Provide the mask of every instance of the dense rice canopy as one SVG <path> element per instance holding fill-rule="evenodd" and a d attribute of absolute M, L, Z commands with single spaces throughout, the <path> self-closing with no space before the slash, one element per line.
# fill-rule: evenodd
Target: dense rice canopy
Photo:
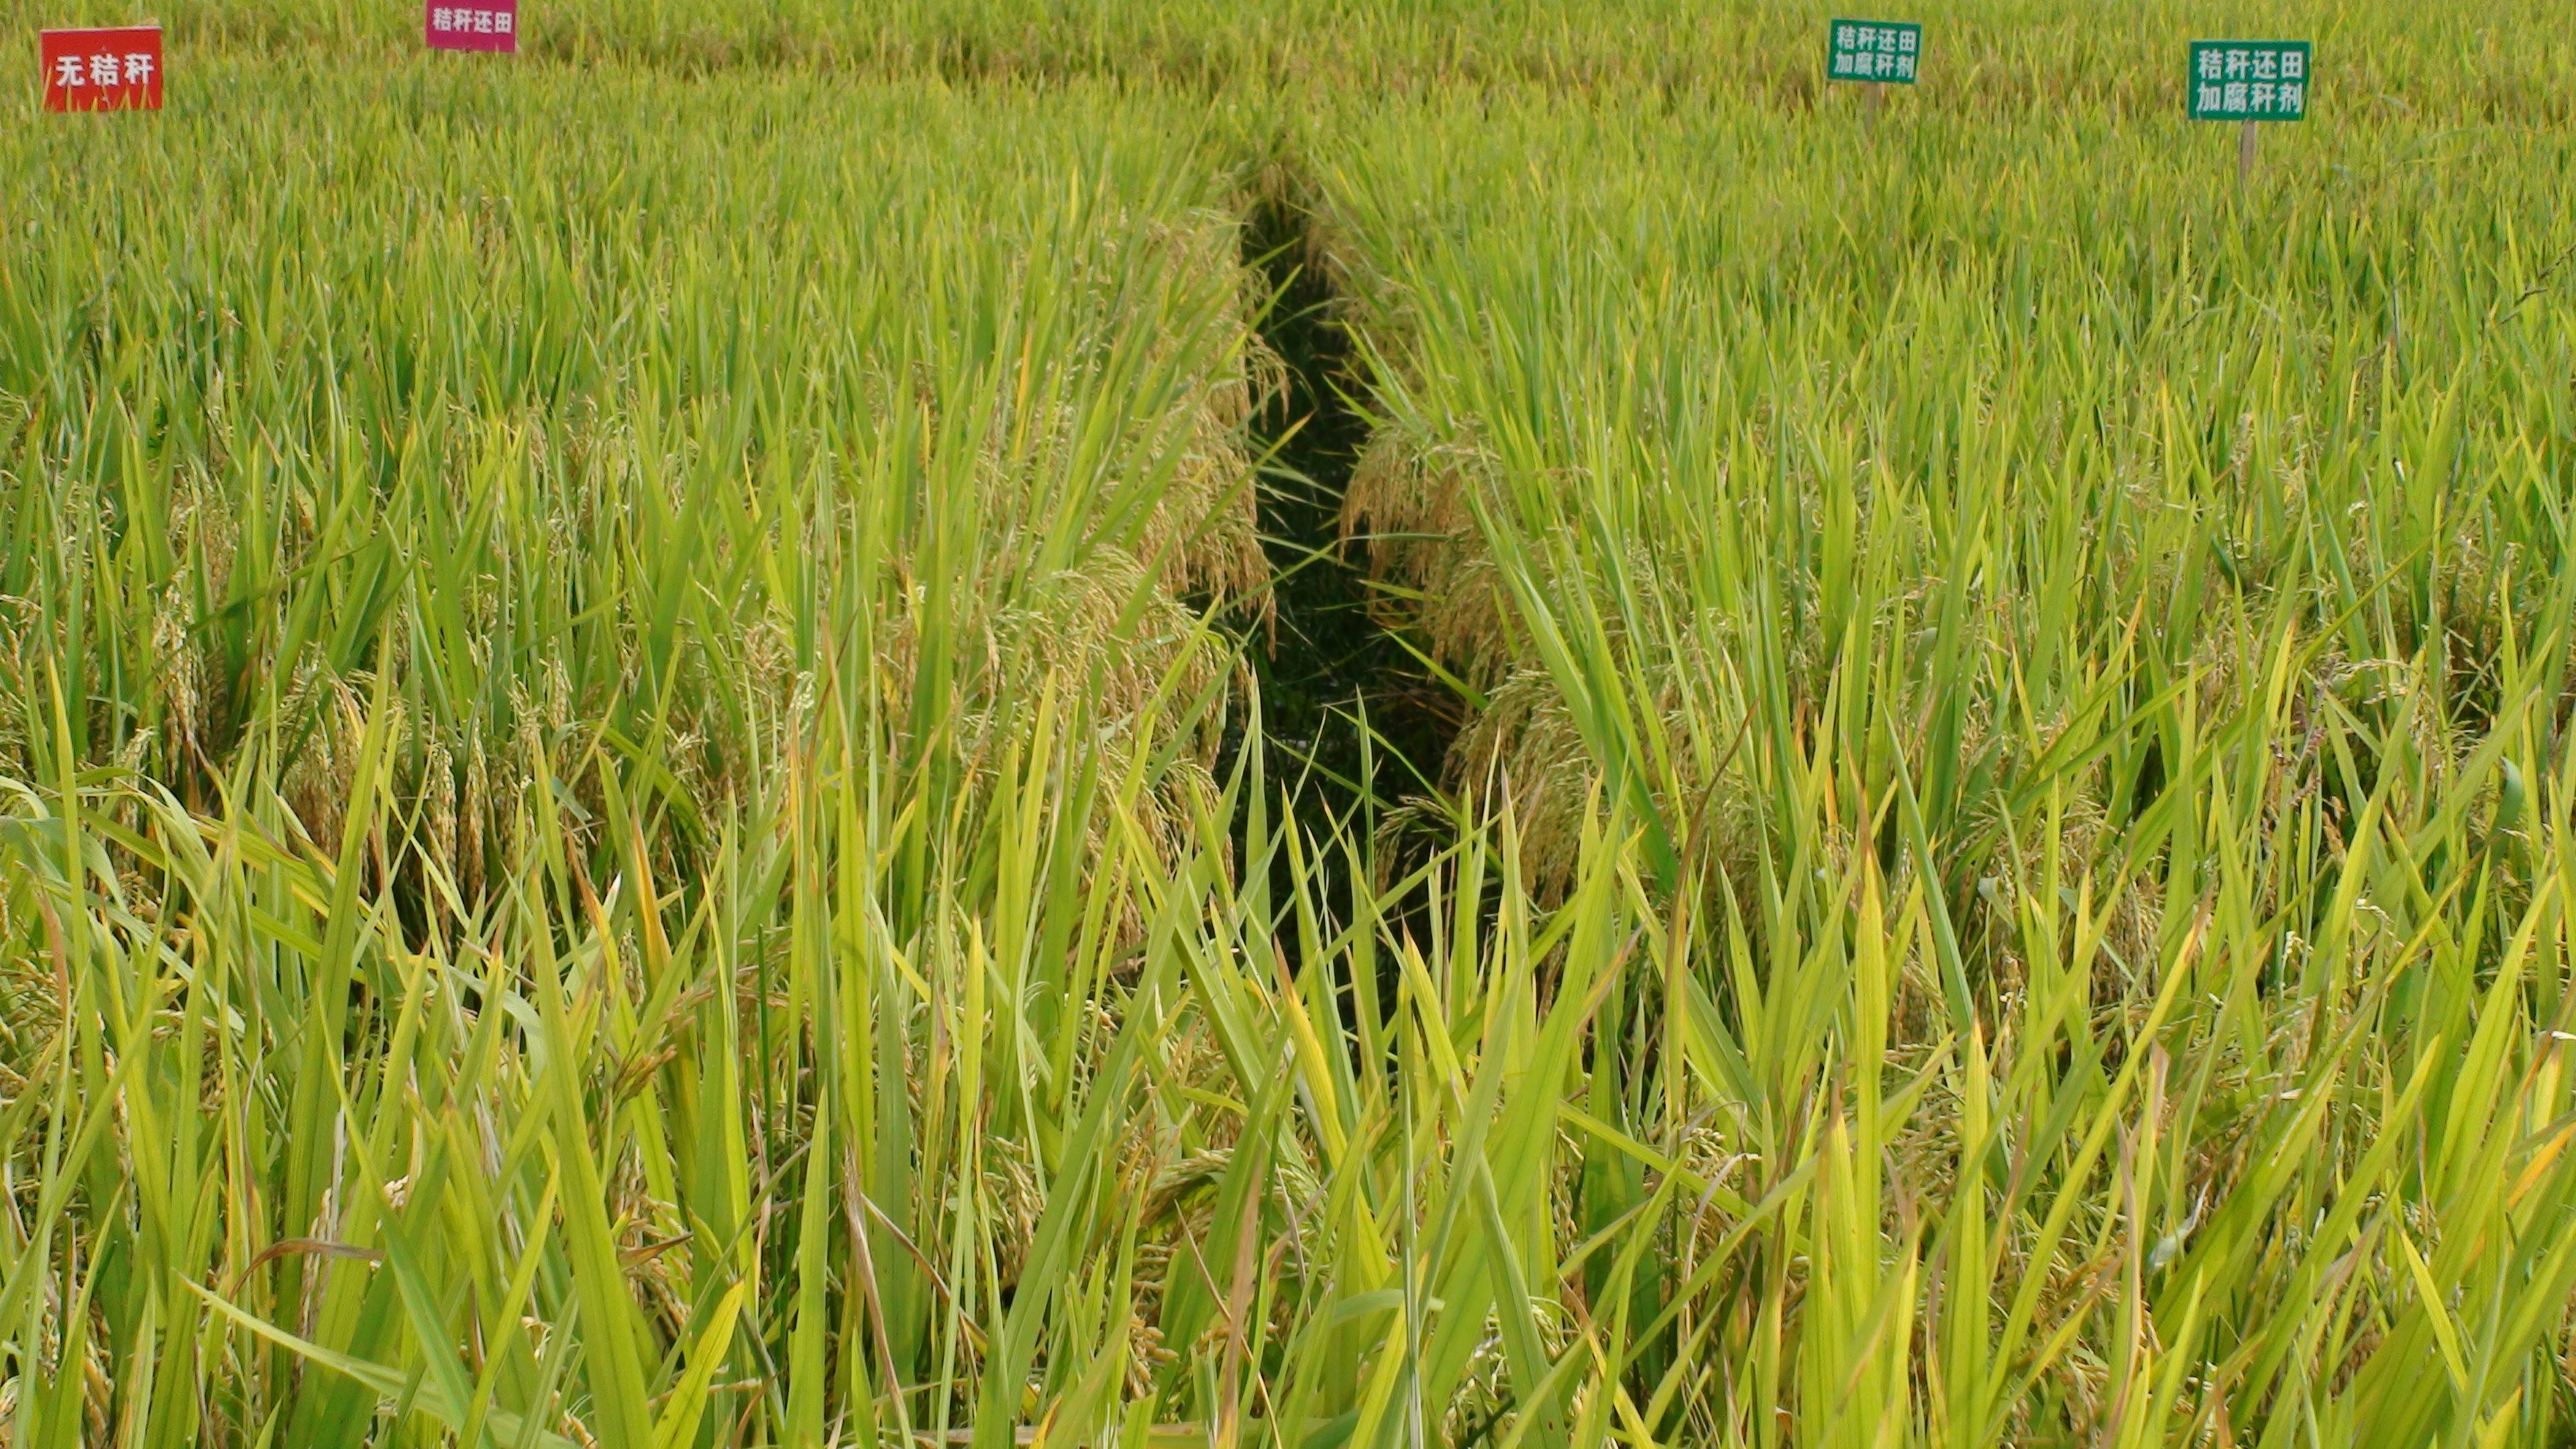
<path fill-rule="evenodd" d="M 1926 10 L 1926 79 L 1872 117 L 1822 77 L 1824 7 L 1661 0 L 528 2 L 526 54 L 500 62 L 419 55 L 416 5 L 177 0 L 166 113 L 14 120 L 0 136 L 0 1429 L 13 1444 L 2037 1444 L 2564 1444 L 2576 1438 L 2576 559 L 2576 31 L 2538 2 L 2081 7 L 1966 0 Z M 1466 723 L 1447 753 L 1323 788 L 1259 727 L 1278 660 L 1333 636 L 1276 578 L 1345 566 L 1277 536 L 1286 488 L 1342 491 L 1341 514 L 1383 628 Z M 2278 34 L 2318 43 L 2312 120 L 2270 130 L 2240 191 L 2233 132 L 2179 116 L 2188 39 Z M 1286 385 L 1284 276 L 1329 278 L 1348 372 Z M 1339 386 L 1369 431 L 1357 459 L 1302 448 L 1295 413 Z M 0 0 L 10 25 L 132 19 L 109 5 Z M 1253 239 L 1284 209 L 1304 230 L 1284 256 Z"/>

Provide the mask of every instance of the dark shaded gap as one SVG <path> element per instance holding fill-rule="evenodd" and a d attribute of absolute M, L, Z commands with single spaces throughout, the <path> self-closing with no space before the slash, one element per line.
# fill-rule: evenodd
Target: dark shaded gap
<path fill-rule="evenodd" d="M 1263 341 L 1287 368 L 1286 392 L 1252 420 L 1252 444 L 1269 458 L 1259 493 L 1259 524 L 1273 579 L 1274 623 L 1250 652 L 1261 690 L 1271 810 L 1281 789 L 1294 788 L 1289 816 L 1326 855 L 1313 872 L 1319 900 L 1338 921 L 1347 920 L 1352 886 L 1347 859 L 1328 844 L 1342 828 L 1374 850 L 1381 880 L 1393 880 L 1426 858 L 1427 842 L 1385 839 L 1380 828 L 1388 811 L 1437 782 L 1464 709 L 1454 693 L 1426 673 L 1371 605 L 1363 545 L 1341 538 L 1343 498 L 1368 437 L 1368 422 L 1350 400 L 1363 388 L 1327 269 L 1313 261 L 1304 211 L 1278 188 L 1266 188 L 1252 201 L 1243 235 L 1244 264 L 1266 278 L 1274 299 L 1260 326 Z M 1270 868 L 1273 908 L 1282 912 L 1280 942 L 1294 966 L 1299 952 L 1287 892 L 1293 883 L 1284 850 Z M 1403 922 L 1427 943 L 1422 921 Z"/>

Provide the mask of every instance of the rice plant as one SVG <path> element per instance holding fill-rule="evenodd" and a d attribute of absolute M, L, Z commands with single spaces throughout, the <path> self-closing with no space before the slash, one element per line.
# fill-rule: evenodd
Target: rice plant
<path fill-rule="evenodd" d="M 1213 615 L 1256 606 L 1260 568 L 1240 426 L 1263 372 L 1218 170 L 1190 131 L 1149 108 L 988 107 L 918 90 L 849 101 L 821 87 L 722 86 L 682 101 L 664 132 L 631 123 L 656 94 L 632 80 L 466 81 L 409 71 L 387 89 L 317 67 L 243 70 L 238 102 L 109 141 L 13 130 L 8 165 L 30 200 L 0 262 L 8 431 L 0 753 L 14 782 L 7 919 L 14 1112 L 8 1154 L 32 1186 L 10 1263 L 18 1422 L 35 1441 L 127 1431 L 161 1442 L 345 1441 L 379 1411 L 377 1374 L 427 1348 L 403 1434 L 547 1432 L 558 1417 L 605 1443 L 688 1437 L 717 1385 L 726 1422 L 757 1406 L 811 1422 L 828 1384 L 817 1369 L 796 1406 L 739 1397 L 769 1356 L 731 1329 L 760 1278 L 769 1206 L 872 1162 L 863 1230 L 886 1235 L 879 1330 L 910 1382 L 972 1383 L 992 1264 L 910 1262 L 911 1252 L 989 1245 L 980 1166 L 903 1155 L 907 1121 L 969 1148 L 996 1126 L 995 1192 L 1034 1190 L 1031 1118 L 1057 1116 L 1087 1018 L 1067 997 L 997 1036 L 997 1081 L 1057 1061 L 1046 1101 L 987 1091 L 919 995 L 885 1003 L 883 1082 L 891 1122 L 845 1136 L 813 1095 L 809 1046 L 845 1044 L 772 940 L 824 877 L 770 851 L 786 812 L 889 892 L 806 946 L 1013 951 L 1012 970 L 1086 942 L 1090 963 L 1140 929 L 1121 861 L 1171 859 L 1207 810 L 1234 667 Z M 844 1355 L 836 1421 L 878 1371 Z M 821 1351 L 819 1264 L 807 1267 L 806 1355 Z M 1036 865 L 1060 908 L 1028 937 Z M 929 1090 L 907 1102 L 907 1058 L 925 1057 Z M 833 1144 L 864 1140 L 891 1154 L 837 1162 Z"/>
<path fill-rule="evenodd" d="M 1693 1128 L 1750 1183 L 1739 1194 L 1852 1192 L 1709 1281 L 1660 1287 L 1638 1433 L 1718 1442 L 2553 1441 L 2568 1425 L 2576 1235 L 2565 1192 L 2571 676 L 2570 471 L 2567 148 L 2521 127 L 2343 122 L 2272 141 L 2273 179 L 2245 191 L 2188 123 L 2113 124 L 2096 114 L 1909 118 L 1865 138 L 1858 111 L 1795 128 L 1742 112 L 1642 128 L 1619 116 L 1483 103 L 1392 109 L 1343 137 L 1316 199 L 1356 298 L 1382 424 L 1348 514 L 1375 541 L 1391 608 L 1483 707 L 1449 764 L 1460 788 L 1518 811 L 1525 868 L 1551 899 L 1584 877 L 1605 799 L 1634 823 L 1647 895 L 1707 935 L 1694 967 L 1591 1073 L 1604 1130 L 1677 1161 Z M 1874 984 L 1838 966 L 1856 933 L 1881 955 Z M 1723 1212 L 1670 1233 L 1741 1231 Z"/>
<path fill-rule="evenodd" d="M 179 3 L 166 14 L 186 77 L 163 115 L 0 132 L 0 1432 L 11 1444 L 979 1445 L 2562 1445 L 2576 1438 L 2576 938 L 2576 608 L 2568 44 L 2542 6 L 2152 5 L 2101 17 L 2013 0 L 1961 0 L 1927 16 L 1936 76 L 1871 122 L 1818 78 L 1824 8 L 1675 0 L 811 5 L 565 0 L 505 65 L 418 56 L 401 7 Z M 1265 739 L 1260 651 L 1299 648 L 1262 530 L 1298 429 L 1277 355 L 1283 265 L 1328 277 L 1369 442 L 1343 508 L 1390 637 L 1470 718 L 1446 762 L 1403 759 L 1353 718 L 1360 778 L 1326 793 Z M 2229 136 L 2175 115 L 2182 41 L 2203 29 L 2312 34 L 2333 89 L 2238 188 Z"/>

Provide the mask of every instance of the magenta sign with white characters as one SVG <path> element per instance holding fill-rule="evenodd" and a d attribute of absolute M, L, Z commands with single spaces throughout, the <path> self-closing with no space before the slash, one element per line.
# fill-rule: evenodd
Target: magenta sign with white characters
<path fill-rule="evenodd" d="M 426 9 L 426 33 L 428 46 L 435 49 L 486 52 L 514 52 L 518 46 L 518 0 L 467 0 L 463 3 L 443 3 L 433 0 Z"/>

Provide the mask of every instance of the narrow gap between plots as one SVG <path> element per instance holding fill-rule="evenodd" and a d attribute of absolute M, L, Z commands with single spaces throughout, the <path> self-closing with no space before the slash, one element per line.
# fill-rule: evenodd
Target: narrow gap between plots
<path fill-rule="evenodd" d="M 1353 400 L 1364 388 L 1330 274 L 1308 232 L 1309 216 L 1289 183 L 1261 187 L 1249 206 L 1242 242 L 1245 265 L 1266 279 L 1273 300 L 1259 327 L 1263 341 L 1287 368 L 1286 389 L 1253 419 L 1253 444 L 1268 460 L 1260 483 L 1259 522 L 1273 579 L 1274 621 L 1250 650 L 1260 687 L 1270 819 L 1277 820 L 1282 790 L 1290 791 L 1288 819 L 1317 850 L 1308 896 L 1346 922 L 1353 891 L 1393 881 L 1418 863 L 1423 843 L 1387 826 L 1406 800 L 1432 793 L 1462 719 L 1457 696 L 1426 673 L 1373 600 L 1363 544 L 1342 535 L 1344 496 L 1369 436 L 1368 421 Z M 1283 849 L 1272 856 L 1268 875 L 1274 911 L 1288 910 L 1292 871 Z M 1377 880 L 1354 882 L 1339 837 L 1357 841 Z M 1301 964 L 1293 918 L 1278 935 L 1292 965 Z M 1408 901 L 1396 924 L 1419 930 L 1420 902 Z"/>

